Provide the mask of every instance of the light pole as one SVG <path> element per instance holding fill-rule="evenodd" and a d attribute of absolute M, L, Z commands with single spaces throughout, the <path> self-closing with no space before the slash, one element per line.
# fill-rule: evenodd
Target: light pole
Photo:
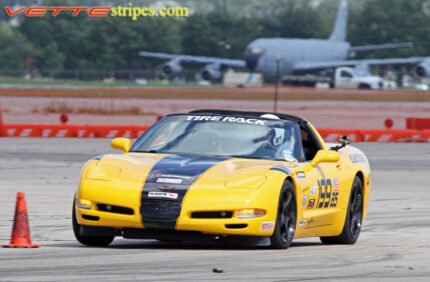
<path fill-rule="evenodd" d="M 277 107 L 279 91 L 279 72 L 280 58 L 279 53 L 276 57 L 276 77 L 275 88 L 274 105 L 274 113 L 278 112 L 277 111 Z"/>

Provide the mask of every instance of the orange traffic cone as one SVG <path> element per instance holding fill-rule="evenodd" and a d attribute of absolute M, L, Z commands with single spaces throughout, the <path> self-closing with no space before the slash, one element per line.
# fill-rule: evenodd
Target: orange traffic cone
<path fill-rule="evenodd" d="M 14 219 L 14 223 L 11 238 L 9 245 L 3 245 L 3 247 L 8 248 L 38 248 L 39 245 L 32 244 L 31 239 L 30 231 L 28 222 L 27 209 L 26 205 L 25 196 L 23 192 L 17 192 L 17 199 Z"/>

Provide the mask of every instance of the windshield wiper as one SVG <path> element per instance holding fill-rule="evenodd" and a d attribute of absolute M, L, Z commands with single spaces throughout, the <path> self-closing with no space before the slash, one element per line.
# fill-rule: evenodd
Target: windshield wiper
<path fill-rule="evenodd" d="M 285 159 L 275 158 L 262 158 L 249 156 L 237 155 L 232 155 L 228 157 L 235 158 L 252 159 L 262 160 L 266 160 L 281 161 L 285 161 L 283 162 L 287 161 Z"/>
<path fill-rule="evenodd" d="M 148 150 L 146 151 L 132 151 L 129 153 L 162 153 L 156 150 Z"/>

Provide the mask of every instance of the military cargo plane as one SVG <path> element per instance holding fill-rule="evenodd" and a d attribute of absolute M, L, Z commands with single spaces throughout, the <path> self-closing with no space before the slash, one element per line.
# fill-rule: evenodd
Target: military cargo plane
<path fill-rule="evenodd" d="M 327 39 L 305 39 L 283 38 L 259 38 L 250 43 L 245 49 L 243 59 L 231 59 L 212 57 L 169 54 L 163 53 L 142 51 L 139 53 L 141 57 L 168 60 L 160 70 L 165 77 L 172 79 L 181 75 L 185 64 L 198 64 L 205 65 L 201 72 L 201 77 L 205 80 L 214 82 L 222 80 L 224 73 L 228 68 L 241 69 L 262 74 L 265 80 L 274 80 L 277 75 L 302 74 L 331 70 L 338 67 L 360 67 L 364 65 L 371 66 L 398 65 L 412 65 L 417 75 L 423 77 L 430 76 L 430 57 L 349 60 L 351 53 L 398 48 L 412 47 L 412 43 L 390 43 L 378 45 L 352 46 L 347 40 L 348 6 L 348 0 L 340 0 L 336 21 L 331 36 Z"/>

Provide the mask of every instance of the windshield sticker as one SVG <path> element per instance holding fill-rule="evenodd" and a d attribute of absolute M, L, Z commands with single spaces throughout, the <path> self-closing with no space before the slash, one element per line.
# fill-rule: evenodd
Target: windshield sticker
<path fill-rule="evenodd" d="M 212 121 L 227 122 L 236 123 L 249 124 L 260 125 L 264 126 L 266 122 L 265 120 L 256 119 L 250 118 L 232 117 L 216 116 L 187 116 L 185 121 Z"/>

